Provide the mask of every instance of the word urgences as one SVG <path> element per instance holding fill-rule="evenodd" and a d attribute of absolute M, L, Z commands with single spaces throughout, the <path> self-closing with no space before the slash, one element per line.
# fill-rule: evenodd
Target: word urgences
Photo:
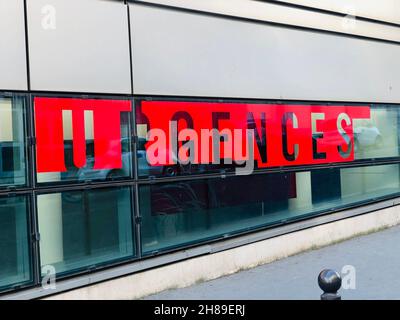
<path fill-rule="evenodd" d="M 353 119 L 370 119 L 370 110 L 369 106 L 334 106 L 275 104 L 255 104 L 143 101 L 141 107 L 142 114 L 150 128 L 148 132 L 146 148 L 148 162 L 152 165 L 173 165 L 179 162 L 184 163 L 203 164 L 218 163 L 222 159 L 240 163 L 246 162 L 250 168 L 255 160 L 260 168 L 267 167 L 344 162 L 354 161 L 354 146 Z"/>

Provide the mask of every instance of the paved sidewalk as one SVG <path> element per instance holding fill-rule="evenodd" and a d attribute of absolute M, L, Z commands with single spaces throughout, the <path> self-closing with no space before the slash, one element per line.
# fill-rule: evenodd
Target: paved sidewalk
<path fill-rule="evenodd" d="M 368 235 L 359 237 L 334 245 L 303 253 L 275 262 L 186 288 L 166 291 L 158 294 L 146 297 L 145 299 L 319 299 L 321 292 L 317 284 L 317 277 L 320 271 L 325 268 L 331 268 L 340 272 L 345 265 L 351 265 L 355 267 L 356 273 L 356 289 L 340 290 L 343 299 L 400 299 L 400 225 L 389 229 Z"/>

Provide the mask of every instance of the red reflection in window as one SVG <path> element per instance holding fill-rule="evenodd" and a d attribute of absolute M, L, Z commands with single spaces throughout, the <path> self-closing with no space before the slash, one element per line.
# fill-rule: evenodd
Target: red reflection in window
<path fill-rule="evenodd" d="M 86 164 L 85 114 L 86 111 L 91 111 L 93 115 L 94 164 L 94 169 L 117 169 L 122 167 L 121 132 L 121 112 L 131 112 L 131 101 L 121 100 L 82 99 L 60 98 L 49 98 L 39 97 L 34 99 L 36 138 L 37 173 L 52 172 L 66 172 L 64 146 L 63 111 L 69 111 L 72 115 L 73 162 L 76 167 L 81 168 Z"/>
<path fill-rule="evenodd" d="M 197 140 L 194 164 L 208 164 L 218 160 L 213 158 L 213 148 L 208 140 L 203 141 L 201 130 L 208 129 L 227 130 L 233 133 L 237 128 L 243 133 L 237 144 L 234 136 L 231 148 L 246 149 L 246 129 L 254 130 L 253 148 L 254 152 L 253 158 L 257 161 L 258 167 L 268 167 L 345 162 L 354 161 L 354 144 L 353 119 L 370 119 L 370 106 L 328 105 L 263 104 L 165 101 L 141 101 L 137 118 L 148 125 L 148 129 L 159 129 L 166 134 L 165 147 L 157 140 L 147 142 L 146 150 L 155 143 L 159 150 L 166 150 L 168 156 L 164 158 L 147 152 L 152 165 L 174 165 L 176 161 L 174 155 L 178 155 L 179 144 L 173 146 L 171 142 L 178 139 L 171 131 L 173 122 L 177 122 L 177 133 L 188 127 L 195 132 Z M 224 146 L 226 140 L 221 140 L 219 146 L 221 159 L 227 159 L 233 152 L 226 156 Z M 242 155 L 242 151 L 233 156 L 233 161 L 249 160 Z M 201 146 L 206 143 L 210 144 L 208 155 L 203 155 Z"/>

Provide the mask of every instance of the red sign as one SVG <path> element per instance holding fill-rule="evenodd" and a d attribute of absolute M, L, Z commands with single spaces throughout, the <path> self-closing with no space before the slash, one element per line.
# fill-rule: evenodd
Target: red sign
<path fill-rule="evenodd" d="M 269 104 L 188 102 L 150 101 L 143 101 L 137 118 L 148 124 L 148 129 L 158 129 L 158 133 L 165 132 L 166 138 L 155 137 L 157 133 L 150 134 L 146 147 L 148 158 L 153 165 L 174 165 L 181 154 L 178 148 L 185 146 L 186 141 L 195 140 L 193 144 L 194 148 L 193 163 L 212 163 L 216 161 L 212 141 L 205 139 L 204 130 L 217 129 L 221 134 L 218 144 L 220 151 L 219 156 L 224 159 L 230 158 L 234 161 L 248 160 L 251 155 L 246 154 L 247 130 L 251 130 L 253 134 L 253 143 L 254 157 L 260 167 L 266 167 L 347 162 L 354 160 L 354 148 L 353 119 L 370 119 L 370 106 Z M 234 149 L 240 148 L 239 152 L 229 152 L 229 145 L 226 149 L 227 142 Z M 206 155 L 202 151 L 206 143 L 210 148 Z M 173 132 L 175 122 L 177 133 Z M 177 149 L 173 143 L 178 140 Z M 162 153 L 166 153 L 167 157 L 162 157 Z M 186 129 L 185 134 L 181 134 Z M 235 130 L 240 132 L 235 134 Z"/>
<path fill-rule="evenodd" d="M 70 111 L 72 115 L 72 125 L 73 157 L 74 165 L 79 168 L 84 166 L 86 162 L 85 115 L 85 111 L 91 111 L 93 116 L 93 129 L 94 151 L 95 160 L 94 165 L 94 169 L 117 169 L 122 167 L 121 150 L 121 140 L 120 117 L 121 112 L 131 112 L 131 102 L 126 100 L 77 99 L 65 98 L 48 98 L 40 97 L 34 99 L 35 122 L 37 151 L 37 170 L 39 173 L 48 172 L 62 172 L 66 171 L 64 151 L 63 116 L 63 111 Z"/>

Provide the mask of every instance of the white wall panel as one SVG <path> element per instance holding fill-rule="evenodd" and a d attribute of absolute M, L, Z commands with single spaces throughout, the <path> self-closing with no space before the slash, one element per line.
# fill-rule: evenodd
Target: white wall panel
<path fill-rule="evenodd" d="M 122 2 L 93 0 L 30 0 L 28 4 L 29 43 L 31 72 L 31 84 L 33 90 L 89 92 L 104 93 L 131 93 L 130 73 L 129 42 L 127 8 Z"/>
<path fill-rule="evenodd" d="M 325 13 L 317 12 L 308 8 L 301 8 L 284 5 L 283 1 L 270 2 L 244 0 L 141 0 L 140 3 L 146 2 L 146 3 L 193 10 L 197 11 L 244 18 L 253 20 L 277 23 L 293 26 L 297 26 L 359 36 L 386 40 L 400 42 L 400 27 L 357 19 L 350 15 L 343 16 L 330 13 Z M 387 6 L 387 12 L 392 7 Z M 354 12 L 351 9 L 347 12 Z M 315 2 L 317 7 L 317 0 Z"/>
<path fill-rule="evenodd" d="M 0 55 L 0 90 L 26 90 L 27 88 L 26 50 L 25 41 L 25 35 L 24 12 L 23 0 L 0 0 L 0 34 L 1 38 Z"/>
<path fill-rule="evenodd" d="M 320 100 L 340 101 L 400 102 L 400 64 L 398 60 L 400 49 L 398 45 L 343 36 L 222 18 L 140 5 L 132 5 L 131 15 L 133 50 L 134 90 L 136 94 L 147 94 L 282 99 Z"/>
<path fill-rule="evenodd" d="M 400 24 L 400 0 L 326 0 L 276 0 L 278 1 L 302 5 L 322 9 L 369 18 L 393 23 Z"/>

